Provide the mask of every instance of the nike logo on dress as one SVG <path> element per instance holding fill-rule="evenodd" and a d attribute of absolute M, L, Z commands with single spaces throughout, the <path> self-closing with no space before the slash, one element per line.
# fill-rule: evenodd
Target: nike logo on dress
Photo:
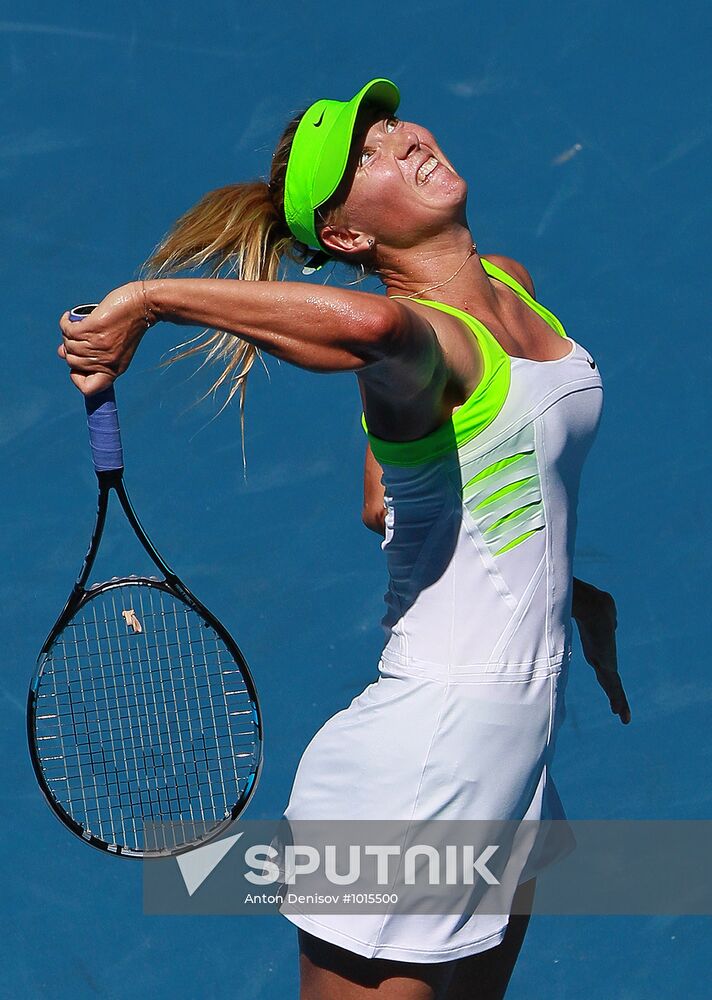
<path fill-rule="evenodd" d="M 596 365 L 595 360 L 592 359 L 587 357 L 588 362 L 592 369 L 595 369 Z"/>
<path fill-rule="evenodd" d="M 321 115 L 317 121 L 313 123 L 314 127 L 319 127 L 322 123 L 325 112 L 325 111 L 326 110 L 322 111 Z"/>

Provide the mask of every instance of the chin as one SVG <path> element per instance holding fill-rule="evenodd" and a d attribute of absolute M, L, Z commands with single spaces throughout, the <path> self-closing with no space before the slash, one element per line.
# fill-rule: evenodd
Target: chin
<path fill-rule="evenodd" d="M 445 212 L 452 218 L 460 219 L 464 214 L 466 210 L 468 187 L 466 181 L 457 175 L 453 175 L 448 181 L 447 187 L 443 188 L 441 203 Z"/>
<path fill-rule="evenodd" d="M 467 198 L 468 190 L 467 182 L 459 175 L 449 170 L 448 173 L 439 181 L 437 193 L 449 202 L 456 204 L 464 204 Z"/>
<path fill-rule="evenodd" d="M 464 178 L 463 178 L 458 175 L 453 175 L 456 182 L 455 189 L 459 194 L 460 200 L 463 205 L 466 201 L 468 192 L 468 185 Z"/>

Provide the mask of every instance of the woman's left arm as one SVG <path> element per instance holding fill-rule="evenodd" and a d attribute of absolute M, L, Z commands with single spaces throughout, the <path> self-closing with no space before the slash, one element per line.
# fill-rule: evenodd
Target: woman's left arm
<path fill-rule="evenodd" d="M 576 620 L 585 660 L 594 668 L 598 682 L 608 697 L 612 712 L 620 717 L 622 723 L 628 724 L 631 719 L 630 709 L 618 670 L 616 641 L 617 609 L 612 595 L 574 577 L 573 586 L 572 617 Z"/>
<path fill-rule="evenodd" d="M 382 482 L 382 468 L 376 459 L 368 442 L 366 448 L 364 472 L 364 494 L 362 512 L 362 522 L 370 529 L 381 535 L 385 536 L 385 522 L 386 508 L 384 503 L 385 489 Z"/>

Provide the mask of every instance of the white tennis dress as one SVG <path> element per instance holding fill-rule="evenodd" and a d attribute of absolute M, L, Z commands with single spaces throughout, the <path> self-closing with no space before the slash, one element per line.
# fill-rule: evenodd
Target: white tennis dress
<path fill-rule="evenodd" d="M 302 755 L 285 814 L 288 820 L 413 819 L 564 819 L 565 815 L 550 773 L 556 735 L 564 716 L 564 694 L 571 651 L 572 570 L 580 473 L 600 421 L 603 393 L 599 371 L 588 351 L 567 336 L 558 319 L 501 269 L 482 258 L 487 273 L 504 282 L 570 343 L 570 352 L 559 360 L 539 362 L 509 356 L 483 324 L 468 314 L 436 302 L 419 301 L 462 318 L 477 337 L 486 363 L 481 384 L 445 425 L 415 442 L 393 443 L 368 435 L 376 458 L 382 463 L 387 507 L 384 549 L 390 574 L 383 625 L 386 637 L 375 681 L 317 732 Z M 446 961 L 484 951 L 503 940 L 508 915 L 288 913 L 286 918 L 313 935 L 364 956 L 415 962 Z M 526 868 L 521 881 L 537 872 Z"/>

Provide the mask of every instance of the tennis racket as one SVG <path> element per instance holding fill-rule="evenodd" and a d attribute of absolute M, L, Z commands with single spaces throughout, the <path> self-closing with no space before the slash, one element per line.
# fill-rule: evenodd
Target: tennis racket
<path fill-rule="evenodd" d="M 37 780 L 53 812 L 74 833 L 93 846 L 120 856 L 149 858 L 177 854 L 215 837 L 243 811 L 256 788 L 262 761 L 262 721 L 255 687 L 243 654 L 221 623 L 201 604 L 162 559 L 138 521 L 123 482 L 123 458 L 114 387 L 85 398 L 92 455 L 98 480 L 98 508 L 92 538 L 78 577 L 65 606 L 42 647 L 29 694 L 27 721 L 30 752 Z M 101 540 L 112 490 L 136 536 L 162 577 L 125 576 L 87 586 Z M 78 322 L 96 307 L 87 304 L 73 310 L 69 318 Z"/>

